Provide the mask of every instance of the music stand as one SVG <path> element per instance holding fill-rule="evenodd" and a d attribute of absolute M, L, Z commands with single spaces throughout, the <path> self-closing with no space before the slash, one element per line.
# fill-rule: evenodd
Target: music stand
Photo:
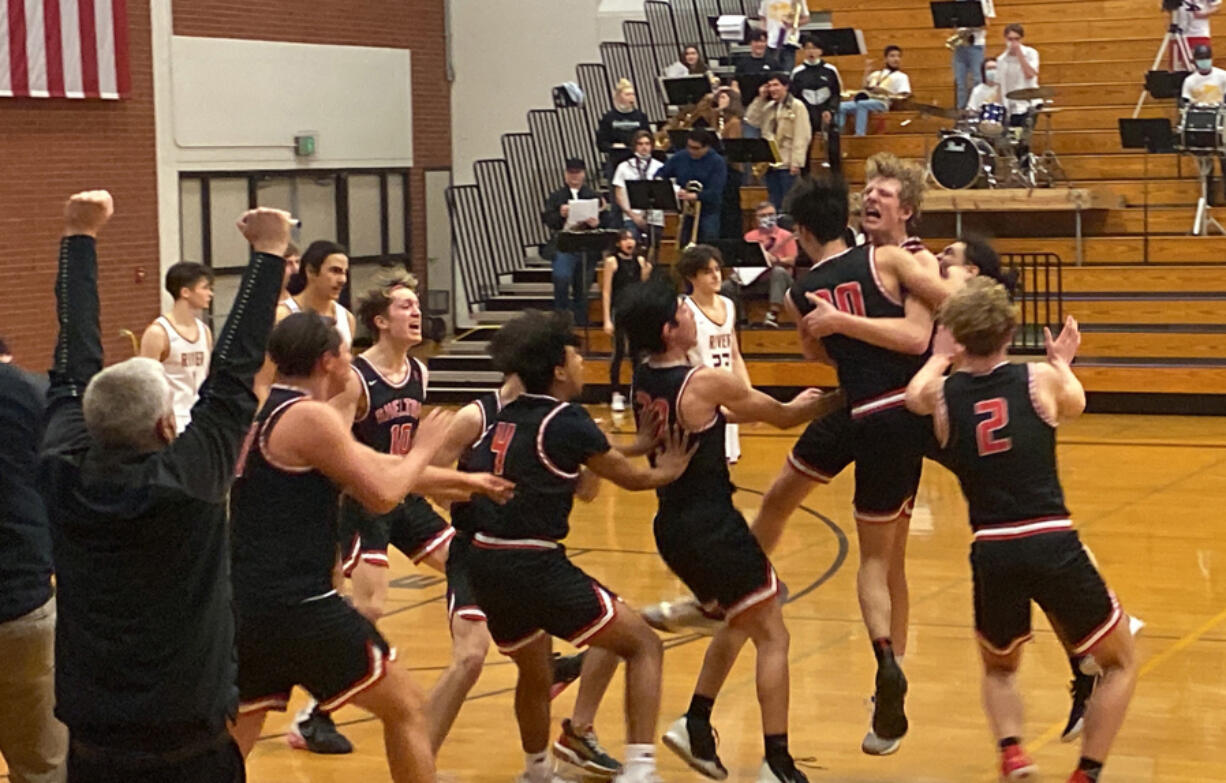
<path fill-rule="evenodd" d="M 635 180 L 626 182 L 627 195 L 632 209 L 640 211 L 659 210 L 671 212 L 680 212 L 673 185 L 669 180 L 659 179 L 651 180 Z"/>
<path fill-rule="evenodd" d="M 774 164 L 780 160 L 777 146 L 775 141 L 761 138 L 724 139 L 725 157 L 729 163 L 744 163 L 753 164 L 766 162 Z"/>
<path fill-rule="evenodd" d="M 563 231 L 559 232 L 557 247 L 560 252 L 571 253 L 590 253 L 603 254 L 616 240 L 620 232 L 617 230 L 596 228 L 598 229 L 585 230 Z"/>
<path fill-rule="evenodd" d="M 817 40 L 823 52 L 823 57 L 847 56 L 864 54 L 867 50 L 863 34 L 860 29 L 852 28 L 837 28 L 835 29 L 821 29 L 811 30 L 806 33 Z"/>
<path fill-rule="evenodd" d="M 930 2 L 930 6 L 934 28 L 942 29 L 951 28 L 981 28 L 987 26 L 981 3 L 975 2 L 961 2 L 957 0 L 944 0 L 937 2 Z"/>
<path fill-rule="evenodd" d="M 1175 153 L 1173 130 L 1169 118 L 1145 118 L 1141 119 L 1119 118 L 1118 123 L 1121 145 L 1124 149 L 1144 149 L 1150 153 Z"/>
<path fill-rule="evenodd" d="M 1176 98 L 1181 97 L 1183 81 L 1191 74 L 1186 71 L 1177 71 L 1151 70 L 1146 73 L 1145 88 L 1149 95 L 1156 100 Z"/>
<path fill-rule="evenodd" d="M 698 103 L 703 97 L 711 92 L 712 88 L 710 80 L 704 75 L 691 75 L 687 76 L 670 78 L 666 77 L 660 77 L 660 81 L 669 104 L 677 106 L 685 106 Z"/>
<path fill-rule="evenodd" d="M 720 252 L 726 267 L 764 267 L 768 266 L 760 243 L 746 241 L 742 239 L 712 239 L 705 243 L 717 248 Z"/>

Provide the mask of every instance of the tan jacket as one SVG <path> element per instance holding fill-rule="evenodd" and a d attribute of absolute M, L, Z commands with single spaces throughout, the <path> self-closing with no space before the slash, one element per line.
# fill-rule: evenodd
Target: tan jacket
<path fill-rule="evenodd" d="M 806 104 L 789 94 L 782 103 L 777 104 L 769 99 L 760 96 L 754 99 L 746 111 L 745 121 L 761 129 L 762 137 L 776 142 L 781 162 L 789 167 L 803 167 L 812 138 L 812 129 Z"/>

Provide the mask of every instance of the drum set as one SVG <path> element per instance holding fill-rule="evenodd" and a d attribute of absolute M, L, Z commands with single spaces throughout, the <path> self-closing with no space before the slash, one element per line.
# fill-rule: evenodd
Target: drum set
<path fill-rule="evenodd" d="M 1226 229 L 1209 213 L 1209 184 L 1213 168 L 1213 159 L 1226 153 L 1226 105 L 1216 104 L 1189 104 L 1181 109 L 1179 125 L 1175 128 L 1175 150 L 1192 155 L 1196 158 L 1200 183 L 1200 191 L 1192 233 L 1199 236 L 1208 235 L 1210 227 L 1221 234 L 1226 234 Z"/>
<path fill-rule="evenodd" d="M 1029 189 L 1052 186 L 1057 179 L 1068 179 L 1051 145 L 1051 117 L 1061 109 L 1042 104 L 1031 109 L 1022 125 L 1011 126 L 1009 113 L 1005 103 L 985 103 L 975 112 L 957 110 L 932 104 L 912 103 L 908 108 L 927 115 L 955 121 L 955 127 L 940 129 L 938 142 L 929 154 L 929 176 L 942 188 L 953 190 L 980 188 L 1021 187 Z M 1055 96 L 1055 89 L 1048 87 L 1013 90 L 1004 96 L 1007 101 L 1045 101 Z M 1044 152 L 1036 155 L 1031 147 L 1036 127 L 1046 117 Z"/>

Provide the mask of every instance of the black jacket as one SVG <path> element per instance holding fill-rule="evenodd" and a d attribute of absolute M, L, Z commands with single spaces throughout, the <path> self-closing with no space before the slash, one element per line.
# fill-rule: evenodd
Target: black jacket
<path fill-rule="evenodd" d="M 45 396 L 38 387 L 30 374 L 11 364 L 0 364 L 0 624 L 18 618 L 45 604 L 51 598 L 52 548 L 44 504 L 36 483 L 38 446 L 42 433 Z"/>
<path fill-rule="evenodd" d="M 616 142 L 628 148 L 632 147 L 634 134 L 640 130 L 645 130 L 650 132 L 651 128 L 647 115 L 640 109 L 636 108 L 629 112 L 622 112 L 614 108 L 607 111 L 600 120 L 596 134 L 597 148 L 603 153 L 609 153 Z"/>
<path fill-rule="evenodd" d="M 558 233 L 564 228 L 565 221 L 560 212 L 560 208 L 572 199 L 571 189 L 565 185 L 549 195 L 546 201 L 544 209 L 541 214 L 544 225 L 552 231 L 551 236 L 548 242 L 540 251 L 541 257 L 546 260 L 552 260 L 556 257 L 557 249 Z M 581 200 L 601 198 L 598 193 L 585 183 L 578 191 L 578 198 Z M 600 217 L 604 221 L 604 212 Z"/>
<path fill-rule="evenodd" d="M 815 133 L 823 128 L 821 113 L 829 111 L 833 115 L 837 112 L 841 99 L 841 81 L 837 70 L 823 59 L 815 65 L 801 64 L 794 69 L 791 76 L 790 92 L 804 102 L 809 108 L 811 127 Z"/>
<path fill-rule="evenodd" d="M 52 527 L 59 596 L 56 641 L 56 714 L 77 738 L 96 745 L 165 750 L 218 733 L 237 708 L 236 660 L 225 502 L 239 451 L 256 409 L 251 380 L 263 362 L 284 267 L 283 258 L 255 253 L 244 275 L 227 322 L 217 339 L 208 376 L 187 429 L 166 448 L 144 454 L 96 444 L 86 429 L 81 400 L 92 377 L 102 369 L 95 241 L 88 236 L 62 239 L 56 287 L 59 329 L 48 395 L 47 423 L 40 463 L 40 482 Z"/>

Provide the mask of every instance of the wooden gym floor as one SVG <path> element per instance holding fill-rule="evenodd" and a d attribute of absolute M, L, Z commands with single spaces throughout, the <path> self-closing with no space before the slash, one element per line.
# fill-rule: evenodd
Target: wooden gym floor
<path fill-rule="evenodd" d="M 1226 515 L 1226 418 L 1090 416 L 1064 428 L 1059 455 L 1068 499 L 1079 528 L 1125 607 L 1148 623 L 1138 640 L 1141 676 L 1133 705 L 1103 780 L 1124 782 L 1226 781 L 1226 575 Z M 972 629 L 965 507 L 953 475 L 928 462 L 908 546 L 913 620 L 905 666 L 911 683 L 908 704 L 912 728 L 898 755 L 877 759 L 860 753 L 874 671 L 854 592 L 857 548 L 850 510 L 851 472 L 811 494 L 805 509 L 793 517 L 773 561 L 792 592 L 785 614 L 791 633 L 791 746 L 812 781 L 994 781 L 994 747 L 979 704 L 977 655 Z M 654 496 L 628 493 L 605 485 L 595 503 L 575 507 L 569 544 L 576 562 L 638 606 L 682 592 L 655 553 L 650 526 Z M 523 768 L 512 710 L 513 668 L 492 651 L 485 670 L 440 754 L 440 780 L 507 783 Z M 288 749 L 282 735 L 289 717 L 273 714 L 248 766 L 254 782 L 388 780 L 379 725 L 361 711 L 346 707 L 336 717 L 358 749 L 351 757 L 326 758 Z M 1036 640 L 1027 647 L 1020 680 L 1027 706 L 1025 739 L 1048 780 L 1064 780 L 1075 765 L 1078 751 L 1057 739 L 1068 711 L 1068 665 L 1044 619 L 1035 612 Z M 450 660 L 440 576 L 411 566 L 398 552 L 392 556 L 392 590 L 383 630 L 425 687 Z M 731 780 L 754 780 L 762 753 L 751 654 L 743 656 L 716 704 L 714 719 Z M 734 467 L 738 505 L 749 518 L 780 467 L 794 435 L 754 426 L 742 428 L 743 459 Z M 660 731 L 686 707 L 706 643 L 684 637 L 667 639 Z M 606 746 L 620 757 L 623 744 L 621 675 L 617 676 L 596 725 Z M 665 781 L 701 780 L 659 744 L 660 772 Z M 575 686 L 554 701 L 555 724 L 570 712 Z M 630 423 L 597 409 L 611 431 Z"/>

